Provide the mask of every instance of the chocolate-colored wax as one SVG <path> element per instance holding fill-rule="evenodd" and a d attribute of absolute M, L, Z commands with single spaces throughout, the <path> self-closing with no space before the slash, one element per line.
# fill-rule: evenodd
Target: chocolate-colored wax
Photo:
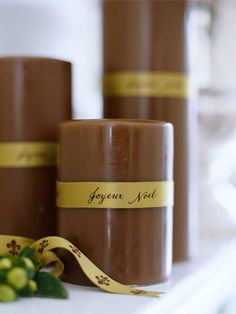
<path fill-rule="evenodd" d="M 104 35 L 104 74 L 132 71 L 152 73 L 160 73 L 187 75 L 189 71 L 188 60 L 187 26 L 186 26 L 190 2 L 174 0 L 162 1 L 146 1 L 104 0 L 103 5 Z M 173 123 L 175 133 L 174 137 L 175 143 L 174 173 L 175 187 L 174 223 L 174 261 L 189 259 L 194 254 L 197 222 L 196 217 L 196 197 L 194 170 L 193 150 L 196 146 L 195 139 L 196 115 L 189 95 L 178 96 L 168 95 L 168 90 L 166 95 L 152 96 L 119 95 L 111 94 L 104 97 L 104 118 L 144 118 L 161 120 Z"/>
<path fill-rule="evenodd" d="M 68 62 L 45 58 L 8 57 L 0 59 L 0 144 L 29 143 L 56 143 L 57 137 L 57 127 L 62 121 L 71 117 L 71 64 Z M 37 238 L 56 233 L 56 227 L 55 188 L 56 172 L 56 164 L 47 166 L 29 167 L 26 166 L 2 167 L 0 162 L 0 234 L 9 234 Z"/>
<path fill-rule="evenodd" d="M 172 205 L 164 207 L 144 208 L 58 208 L 59 235 L 68 239 L 99 267 L 114 279 L 126 284 L 139 285 L 159 283 L 168 279 L 171 271 L 172 253 Z M 84 121 L 64 122 L 60 128 L 59 139 L 60 146 L 58 180 L 64 182 L 140 182 L 155 181 L 172 181 L 173 144 L 172 133 L 172 126 L 167 123 L 143 120 L 92 120 Z M 84 284 L 77 265 L 72 258 L 66 261 L 65 280 L 75 283 Z"/>

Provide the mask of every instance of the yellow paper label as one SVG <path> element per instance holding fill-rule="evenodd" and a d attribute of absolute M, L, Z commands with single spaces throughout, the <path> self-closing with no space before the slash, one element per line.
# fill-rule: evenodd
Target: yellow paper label
<path fill-rule="evenodd" d="M 163 181 L 159 182 L 57 182 L 57 206 L 63 208 L 150 208 L 172 206 L 173 204 L 173 182 Z"/>
<path fill-rule="evenodd" d="M 103 88 L 104 96 L 111 97 L 158 97 L 181 98 L 188 98 L 190 91 L 190 82 L 188 76 L 182 73 L 176 72 L 134 72 L 125 71 L 123 72 L 116 72 L 105 74 Z"/>
<path fill-rule="evenodd" d="M 14 168 L 35 167 L 48 167 L 56 165 L 57 145 L 55 142 L 0 142 L 0 168 Z"/>

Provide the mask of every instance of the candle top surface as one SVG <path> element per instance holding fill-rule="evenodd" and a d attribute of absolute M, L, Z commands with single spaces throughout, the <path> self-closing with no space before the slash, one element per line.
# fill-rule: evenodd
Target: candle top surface
<path fill-rule="evenodd" d="M 13 63 L 18 62 L 43 62 L 60 63 L 71 64 L 71 62 L 67 60 L 63 60 L 59 59 L 46 57 L 40 56 L 1 56 L 0 58 L 0 62 L 9 62 Z"/>
<path fill-rule="evenodd" d="M 73 127 L 86 125 L 101 126 L 117 126 L 121 125 L 126 126 L 144 126 L 165 127 L 172 127 L 172 124 L 170 123 L 165 122 L 156 120 L 140 119 L 79 119 L 77 120 L 69 120 L 62 123 L 61 124 L 62 127 L 69 127 L 69 126 Z"/>

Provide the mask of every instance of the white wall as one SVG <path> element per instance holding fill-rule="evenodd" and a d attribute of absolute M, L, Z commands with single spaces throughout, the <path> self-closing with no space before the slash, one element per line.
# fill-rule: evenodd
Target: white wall
<path fill-rule="evenodd" d="M 73 73 L 74 83 L 73 87 L 74 97 L 74 116 L 81 118 L 93 118 L 100 117 L 101 113 L 101 99 L 100 92 L 101 70 L 101 29 L 100 4 L 99 0 L 0 0 L 0 55 L 24 55 L 45 56 L 66 59 L 73 62 L 74 69 Z"/>

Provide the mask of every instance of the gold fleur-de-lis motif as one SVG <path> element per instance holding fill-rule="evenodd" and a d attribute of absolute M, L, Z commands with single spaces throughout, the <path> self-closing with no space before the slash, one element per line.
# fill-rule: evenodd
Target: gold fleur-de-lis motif
<path fill-rule="evenodd" d="M 41 254 L 42 254 L 45 248 L 49 245 L 49 241 L 44 239 L 39 245 L 38 253 Z"/>
<path fill-rule="evenodd" d="M 14 239 L 9 243 L 7 243 L 7 248 L 11 249 L 9 251 L 10 255 L 11 253 L 14 257 L 14 255 L 17 255 L 21 248 L 22 247 L 18 244 L 17 243 L 15 239 Z"/>
<path fill-rule="evenodd" d="M 81 253 L 79 249 L 73 245 L 69 245 L 69 246 L 74 254 L 76 254 L 80 259 L 81 257 Z"/>
<path fill-rule="evenodd" d="M 138 295 L 142 294 L 146 294 L 146 291 L 140 290 L 131 290 L 130 292 L 133 294 Z"/>
<path fill-rule="evenodd" d="M 97 279 L 98 284 L 103 285 L 109 286 L 110 284 L 110 280 L 106 277 L 102 275 L 94 277 Z"/>

